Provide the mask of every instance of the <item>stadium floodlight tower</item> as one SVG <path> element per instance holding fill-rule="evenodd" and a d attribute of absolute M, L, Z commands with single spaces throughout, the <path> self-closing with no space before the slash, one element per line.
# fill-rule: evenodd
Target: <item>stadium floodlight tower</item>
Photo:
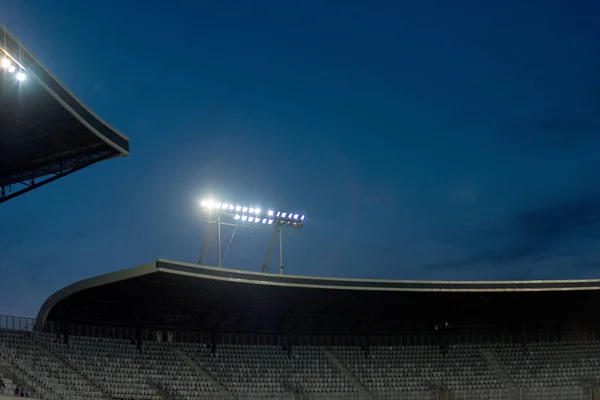
<path fill-rule="evenodd" d="M 267 210 L 257 207 L 251 207 L 235 203 L 231 203 L 212 200 L 201 200 L 199 203 L 200 207 L 208 214 L 208 220 L 204 221 L 208 223 L 207 233 L 198 264 L 203 265 L 206 257 L 212 236 L 213 227 L 216 225 L 217 229 L 217 241 L 218 267 L 222 267 L 221 250 L 221 226 L 225 225 L 237 227 L 258 229 L 265 230 L 265 228 L 272 226 L 272 232 L 268 250 L 262 268 L 262 272 L 268 272 L 269 266 L 276 240 L 279 238 L 280 274 L 283 274 L 284 267 L 283 262 L 283 248 L 282 235 L 285 227 L 289 227 L 292 229 L 302 229 L 304 225 L 305 215 L 297 213 L 285 211 Z"/>

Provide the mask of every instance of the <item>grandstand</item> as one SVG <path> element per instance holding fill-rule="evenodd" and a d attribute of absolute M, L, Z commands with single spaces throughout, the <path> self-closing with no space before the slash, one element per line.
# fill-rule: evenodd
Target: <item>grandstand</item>
<path fill-rule="evenodd" d="M 429 282 L 338 279 L 267 274 L 201 266 L 158 259 L 153 263 L 77 282 L 52 294 L 42 306 L 36 319 L 0 316 L 0 393 L 43 399 L 478 399 L 598 399 L 600 375 L 600 333 L 596 308 L 600 295 L 600 280 L 509 282 Z"/>
<path fill-rule="evenodd" d="M 129 139 L 102 120 L 87 108 L 24 48 L 17 39 L 0 26 L 0 203 L 6 201 L 103 160 L 119 156 L 127 156 L 129 152 Z"/>

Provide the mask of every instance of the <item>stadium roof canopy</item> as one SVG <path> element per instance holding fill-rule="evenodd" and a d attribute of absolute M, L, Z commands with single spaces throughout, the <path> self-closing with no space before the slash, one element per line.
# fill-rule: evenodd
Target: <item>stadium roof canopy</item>
<path fill-rule="evenodd" d="M 305 277 L 259 273 L 202 266 L 159 259 L 153 263 L 81 281 L 68 286 L 49 297 L 39 311 L 38 320 L 81 324 L 127 326 L 229 332 L 320 334 L 381 334 L 430 333 L 434 326 L 447 322 L 455 333 L 520 332 L 524 330 L 560 330 L 593 329 L 597 324 L 597 305 L 600 298 L 600 280 L 500 282 L 450 282 L 365 280 Z"/>
<path fill-rule="evenodd" d="M 117 156 L 127 156 L 129 152 L 129 139 L 102 120 L 86 107 L 26 50 L 19 41 L 9 34 L 4 28 L 0 27 L 0 59 L 5 65 L 0 71 L 0 203 L 100 161 Z"/>

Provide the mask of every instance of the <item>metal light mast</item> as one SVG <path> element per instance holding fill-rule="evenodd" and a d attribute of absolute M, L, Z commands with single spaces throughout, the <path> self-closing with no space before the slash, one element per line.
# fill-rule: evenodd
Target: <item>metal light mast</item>
<path fill-rule="evenodd" d="M 213 234 L 215 224 L 217 228 L 217 251 L 218 267 L 222 267 L 221 248 L 221 225 L 233 226 L 246 228 L 263 229 L 270 225 L 273 225 L 271 238 L 265 259 L 262 268 L 262 272 L 268 272 L 273 251 L 277 238 L 279 241 L 279 259 L 280 274 L 284 273 L 283 256 L 283 227 L 289 227 L 293 229 L 302 229 L 304 225 L 305 215 L 297 213 L 271 210 L 266 210 L 256 207 L 249 207 L 233 203 L 221 202 L 213 200 L 203 200 L 199 202 L 200 207 L 207 212 L 208 219 L 205 221 L 208 225 L 205 239 L 198 264 L 204 265 Z"/>

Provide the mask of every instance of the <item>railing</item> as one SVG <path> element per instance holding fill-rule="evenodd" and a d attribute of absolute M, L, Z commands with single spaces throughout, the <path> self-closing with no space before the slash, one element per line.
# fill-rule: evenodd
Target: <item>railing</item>
<path fill-rule="evenodd" d="M 221 332 L 216 336 L 217 344 L 256 345 L 309 346 L 400 346 L 423 345 L 442 345 L 446 346 L 475 344 L 480 345 L 503 344 L 517 344 L 539 342 L 556 342 L 567 341 L 571 342 L 600 340 L 600 331 L 590 330 L 575 330 L 571 331 L 540 332 L 528 333 L 526 337 L 521 333 L 459 334 L 446 334 L 366 335 L 303 335 L 240 333 Z M 70 324 L 64 325 L 58 322 L 45 321 L 42 325 L 32 318 L 0 315 L 0 329 L 29 332 L 38 331 L 47 333 L 106 338 L 137 340 L 138 336 L 135 327 L 103 326 L 80 324 Z M 140 335 L 143 341 L 166 341 L 192 343 L 211 343 L 215 337 L 212 332 L 170 329 L 141 329 Z"/>
<path fill-rule="evenodd" d="M 36 323 L 36 319 L 24 317 L 10 316 L 0 315 L 0 329 L 4 329 L 22 331 L 33 331 Z"/>

